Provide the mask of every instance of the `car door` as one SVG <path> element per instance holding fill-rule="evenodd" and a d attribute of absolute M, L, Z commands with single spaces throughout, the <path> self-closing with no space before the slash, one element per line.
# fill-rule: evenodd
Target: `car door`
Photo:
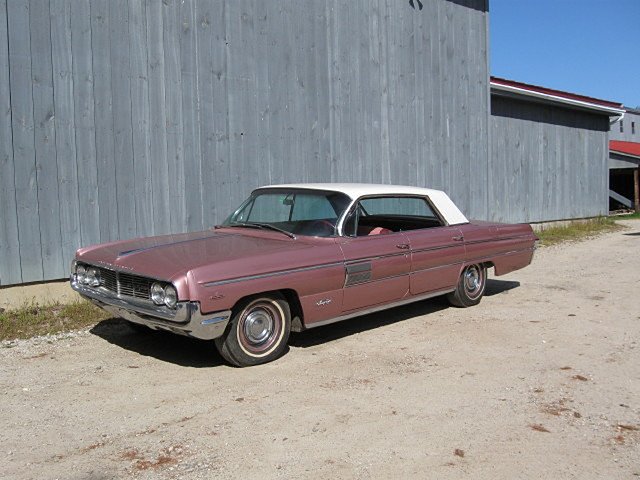
<path fill-rule="evenodd" d="M 361 229 L 358 235 L 358 216 L 356 207 L 353 212 L 353 217 L 344 224 L 351 224 L 351 235 L 340 237 L 338 242 L 342 250 L 345 261 L 345 278 L 343 298 L 343 313 L 372 306 L 392 302 L 408 296 L 409 292 L 410 248 L 407 238 L 402 232 L 395 232 L 379 227 Z"/>
<path fill-rule="evenodd" d="M 459 275 L 465 256 L 465 248 L 463 234 L 457 226 L 448 226 L 437 210 L 432 205 L 429 199 L 423 196 L 406 197 L 398 205 L 398 226 L 404 229 L 403 233 L 407 238 L 411 248 L 410 285 L 410 295 L 418 295 L 429 293 L 434 293 L 452 289 L 457 283 Z"/>
<path fill-rule="evenodd" d="M 411 245 L 411 262 L 410 291 L 412 295 L 416 295 L 451 290 L 456 287 L 465 256 L 464 236 L 457 226 L 442 226 L 433 228 L 419 229 L 405 232 Z"/>

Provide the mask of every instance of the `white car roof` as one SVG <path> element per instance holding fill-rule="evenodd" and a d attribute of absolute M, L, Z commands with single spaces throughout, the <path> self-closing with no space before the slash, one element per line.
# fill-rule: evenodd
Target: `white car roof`
<path fill-rule="evenodd" d="M 378 195 L 406 195 L 427 196 L 443 217 L 446 222 L 450 225 L 464 224 L 469 222 L 465 216 L 452 201 L 445 192 L 439 190 L 408 186 L 377 184 L 351 183 L 300 183 L 298 184 L 286 184 L 265 186 L 261 188 L 308 189 L 340 192 L 355 200 L 363 196 Z"/>

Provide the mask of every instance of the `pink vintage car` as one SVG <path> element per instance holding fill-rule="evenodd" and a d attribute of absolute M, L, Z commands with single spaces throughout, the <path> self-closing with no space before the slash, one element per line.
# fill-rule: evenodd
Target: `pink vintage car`
<path fill-rule="evenodd" d="M 285 351 L 290 331 L 300 331 L 368 313 L 445 294 L 454 306 L 465 307 L 477 304 L 484 293 L 488 267 L 493 267 L 497 276 L 527 266 L 532 260 L 536 238 L 530 226 L 469 221 L 443 191 L 403 186 L 355 184 L 293 184 L 258 188 L 224 223 L 206 231 L 114 242 L 78 249 L 71 273 L 71 286 L 83 296 L 115 315 L 127 319 L 136 328 L 162 329 L 214 342 L 222 356 L 234 366 L 250 366 L 274 360 Z"/>

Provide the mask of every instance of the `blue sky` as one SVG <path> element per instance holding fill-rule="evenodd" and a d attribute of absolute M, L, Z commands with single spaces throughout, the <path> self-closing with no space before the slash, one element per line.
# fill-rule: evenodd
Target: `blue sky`
<path fill-rule="evenodd" d="M 629 107 L 640 106 L 640 0 L 489 0 L 490 38 L 491 75 L 623 103 Z"/>

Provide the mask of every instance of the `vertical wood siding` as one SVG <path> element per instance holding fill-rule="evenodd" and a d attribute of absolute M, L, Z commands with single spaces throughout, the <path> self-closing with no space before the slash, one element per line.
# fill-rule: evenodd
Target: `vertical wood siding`
<path fill-rule="evenodd" d="M 513 222 L 537 222 L 591 217 L 608 214 L 608 139 L 609 117 L 554 106 L 538 104 L 494 95 L 491 100 L 491 126 L 492 130 L 491 143 L 489 202 L 492 212 L 491 218 L 498 221 Z"/>
<path fill-rule="evenodd" d="M 631 111 L 627 111 L 622 119 L 612 124 L 610 131 L 610 140 L 614 140 L 631 142 L 640 143 L 640 112 L 637 108 Z M 620 123 L 623 122 L 623 132 L 620 132 Z"/>
<path fill-rule="evenodd" d="M 445 189 L 470 217 L 487 218 L 489 99 L 487 61 L 487 16 L 485 0 L 422 0 L 423 10 L 413 9 L 407 0 L 147 0 L 0 0 L 0 286 L 65 277 L 75 250 L 82 245 L 148 235 L 204 229 L 221 221 L 253 188 L 268 183 L 340 181 L 397 183 Z M 588 138 L 571 147 L 587 148 Z"/>

